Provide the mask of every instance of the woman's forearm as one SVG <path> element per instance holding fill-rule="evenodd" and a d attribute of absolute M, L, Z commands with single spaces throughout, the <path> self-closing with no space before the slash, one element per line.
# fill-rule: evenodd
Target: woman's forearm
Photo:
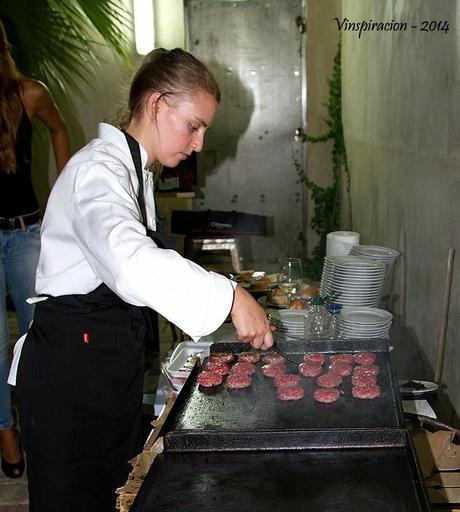
<path fill-rule="evenodd" d="M 63 123 L 61 128 L 57 130 L 51 131 L 51 138 L 57 169 L 58 174 L 61 172 L 70 157 L 70 141 L 68 131 L 66 125 Z"/>

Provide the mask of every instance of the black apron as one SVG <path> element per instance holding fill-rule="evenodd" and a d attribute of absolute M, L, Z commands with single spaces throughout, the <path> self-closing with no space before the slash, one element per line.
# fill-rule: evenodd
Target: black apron
<path fill-rule="evenodd" d="M 85 295 L 69 295 L 49 298 L 45 301 L 36 304 L 34 320 L 23 347 L 17 375 L 17 395 L 22 439 L 26 453 L 30 503 L 30 512 L 111 512 L 115 511 L 115 489 L 125 483 L 130 469 L 128 461 L 142 450 L 142 406 L 144 371 L 144 342 L 150 326 L 149 308 L 128 305 L 105 285 L 101 284 L 97 289 Z M 126 133 L 139 181 L 138 199 L 144 223 L 147 229 L 139 144 Z M 149 230 L 149 234 L 160 247 L 168 247 L 169 241 L 158 233 Z"/>

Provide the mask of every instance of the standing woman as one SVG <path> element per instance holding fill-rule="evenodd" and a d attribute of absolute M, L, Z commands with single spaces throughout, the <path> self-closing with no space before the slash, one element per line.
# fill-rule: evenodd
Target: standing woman
<path fill-rule="evenodd" d="M 35 276 L 40 246 L 39 208 L 31 180 L 31 154 L 32 118 L 37 117 L 47 126 L 51 136 L 58 169 L 62 169 L 70 156 L 68 135 L 66 127 L 47 88 L 39 82 L 21 77 L 17 71 L 11 53 L 3 25 L 0 21 L 0 302 L 0 438 L 1 468 L 7 477 L 16 478 L 22 476 L 24 465 L 17 433 L 13 426 L 10 398 L 10 388 L 7 383 L 9 364 L 8 359 L 9 337 L 6 306 L 6 288 L 13 299 L 21 335 L 26 332 L 32 319 L 34 306 L 26 303 L 26 299 L 35 293 Z"/>
<path fill-rule="evenodd" d="M 38 295 L 33 324 L 24 342 L 17 372 L 18 405 L 27 461 L 31 512 L 95 511 L 115 511 L 115 489 L 126 481 L 129 471 L 128 460 L 142 450 L 141 426 L 143 379 L 143 345 L 148 332 L 148 308 L 154 309 L 195 339 L 212 332 L 231 314 L 238 338 L 257 348 L 269 348 L 273 342 L 271 329 L 263 309 L 248 293 L 221 275 L 207 271 L 172 250 L 163 247 L 156 230 L 152 175 L 148 170 L 155 161 L 172 168 L 194 151 L 201 151 L 206 131 L 213 121 L 220 99 L 220 92 L 215 78 L 201 62 L 185 51 L 157 49 L 152 52 L 136 73 L 130 88 L 126 133 L 108 124 L 100 124 L 97 138 L 73 156 L 53 187 L 44 217 L 36 289 Z"/>

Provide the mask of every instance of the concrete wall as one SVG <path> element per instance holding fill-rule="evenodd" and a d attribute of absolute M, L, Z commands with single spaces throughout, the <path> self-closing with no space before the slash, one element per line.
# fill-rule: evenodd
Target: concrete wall
<path fill-rule="evenodd" d="M 341 17 L 355 22 L 373 20 L 379 22 L 395 20 L 409 23 L 406 32 L 364 32 L 359 39 L 357 32 L 342 31 L 343 49 L 342 73 L 343 79 L 343 111 L 345 135 L 352 177 L 352 198 L 355 227 L 364 243 L 383 245 L 399 249 L 404 253 L 398 271 L 395 293 L 404 295 L 404 280 L 407 286 L 407 301 L 397 304 L 397 311 L 409 327 L 413 327 L 431 365 L 435 364 L 436 346 L 440 325 L 448 248 L 460 249 L 460 45 L 458 31 L 460 16 L 456 2 L 449 0 L 430 2 L 423 0 L 343 0 Z M 442 382 L 452 403 L 460 416 L 460 345 L 458 338 L 460 327 L 460 252 L 455 263 L 449 326 L 447 333 L 445 362 Z M 419 31 L 423 20 L 449 21 L 449 33 Z"/>

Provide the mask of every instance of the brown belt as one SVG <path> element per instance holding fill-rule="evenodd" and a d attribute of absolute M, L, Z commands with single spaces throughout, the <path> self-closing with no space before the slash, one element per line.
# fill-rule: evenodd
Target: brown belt
<path fill-rule="evenodd" d="M 18 229 L 25 230 L 26 226 L 37 223 L 40 219 L 39 212 L 36 212 L 31 214 L 21 216 L 11 217 L 12 218 L 4 217 L 0 217 L 0 229 L 5 230 L 11 230 Z"/>

